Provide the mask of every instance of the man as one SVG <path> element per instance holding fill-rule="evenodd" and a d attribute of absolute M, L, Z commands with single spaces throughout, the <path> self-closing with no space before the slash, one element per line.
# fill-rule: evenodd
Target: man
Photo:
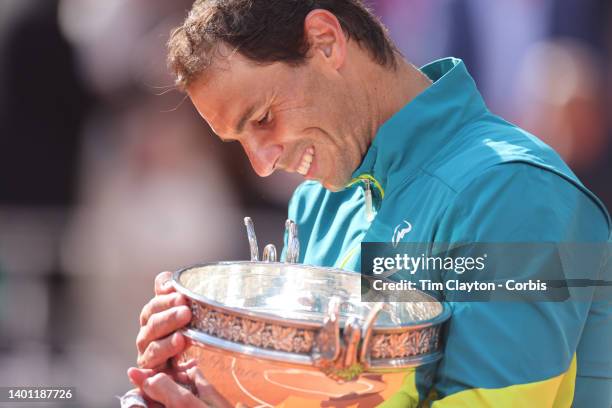
<path fill-rule="evenodd" d="M 241 142 L 256 172 L 264 178 L 279 169 L 302 174 L 307 180 L 296 191 L 289 205 L 289 216 L 300 225 L 301 262 L 359 271 L 359 247 L 362 242 L 606 242 L 610 236 L 610 220 L 604 207 L 577 179 L 557 155 L 535 137 L 489 113 L 462 61 L 448 58 L 417 69 L 401 57 L 378 22 L 358 0 L 231 0 L 223 1 L 197 1 L 183 25 L 174 32 L 169 43 L 170 64 L 198 111 L 222 140 Z M 609 407 L 612 402 L 612 311 L 610 302 L 594 302 L 595 288 L 586 302 L 451 302 L 453 315 L 445 333 L 444 358 L 436 365 L 408 371 L 402 389 L 382 405 L 392 407 L 415 407 L 427 400 L 434 407 L 477 406 L 516 407 Z M 156 279 L 156 297 L 144 307 L 137 342 L 140 368 L 129 369 L 130 378 L 148 397 L 170 406 L 205 406 L 196 396 L 175 383 L 177 377 L 196 379 L 196 372 L 167 374 L 155 371 L 183 349 L 186 340 L 176 331 L 191 319 L 185 299 L 170 290 L 168 272 Z M 215 397 L 217 406 L 226 404 L 200 380 L 197 394 L 202 400 Z M 537 276 L 539 265 L 527 258 L 521 276 Z"/>

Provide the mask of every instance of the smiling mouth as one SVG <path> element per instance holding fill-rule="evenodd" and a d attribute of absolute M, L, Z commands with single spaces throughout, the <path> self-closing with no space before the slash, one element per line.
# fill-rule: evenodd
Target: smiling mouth
<path fill-rule="evenodd" d="M 302 156 L 300 163 L 296 170 L 297 172 L 303 176 L 307 175 L 312 163 L 314 156 L 315 151 L 314 150 L 314 146 L 313 148 L 312 146 L 307 149 L 306 150 Z"/>

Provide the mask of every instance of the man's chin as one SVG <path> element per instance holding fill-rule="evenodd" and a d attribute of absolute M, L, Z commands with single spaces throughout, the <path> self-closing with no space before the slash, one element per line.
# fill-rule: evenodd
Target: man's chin
<path fill-rule="evenodd" d="M 324 180 L 320 182 L 323 186 L 326 189 L 332 192 L 338 192 L 345 189 L 347 183 L 344 183 L 340 184 L 336 182 L 332 182 Z"/>

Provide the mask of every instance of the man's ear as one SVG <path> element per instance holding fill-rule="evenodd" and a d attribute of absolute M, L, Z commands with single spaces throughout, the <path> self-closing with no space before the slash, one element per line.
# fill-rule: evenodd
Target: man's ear
<path fill-rule="evenodd" d="M 309 45 L 309 55 L 321 57 L 323 61 L 328 62 L 334 69 L 338 70 L 344 63 L 346 57 L 347 47 L 347 38 L 336 16 L 332 13 L 326 10 L 320 9 L 315 9 L 306 16 L 304 24 L 304 32 Z"/>

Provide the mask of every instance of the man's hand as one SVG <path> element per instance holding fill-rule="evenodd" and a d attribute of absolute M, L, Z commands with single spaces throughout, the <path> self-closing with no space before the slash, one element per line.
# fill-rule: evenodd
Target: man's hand
<path fill-rule="evenodd" d="M 185 408 L 232 408 L 231 404 L 218 393 L 207 381 L 192 361 L 185 367 L 176 369 L 170 374 L 147 369 L 129 368 L 128 376 L 134 385 L 138 387 L 149 402 L 149 406 L 154 405 L 150 402 L 160 403 L 165 407 L 172 408 L 176 407 Z M 191 390 L 183 386 L 188 385 Z M 245 407 L 241 404 L 237 405 Z"/>
<path fill-rule="evenodd" d="M 140 368 L 149 369 L 158 369 L 166 367 L 169 359 L 181 352 L 185 346 L 185 339 L 181 334 L 175 331 L 186 325 L 191 319 L 191 312 L 186 298 L 175 291 L 171 283 L 171 272 L 162 272 L 155 278 L 155 297 L 143 307 L 140 317 L 140 328 L 136 341 L 138 352 L 137 364 Z"/>

